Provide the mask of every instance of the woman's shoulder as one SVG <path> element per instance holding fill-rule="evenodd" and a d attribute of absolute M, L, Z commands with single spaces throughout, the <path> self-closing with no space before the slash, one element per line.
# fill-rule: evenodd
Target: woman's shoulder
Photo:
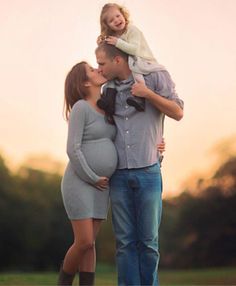
<path fill-rule="evenodd" d="M 87 111 L 88 106 L 86 100 L 82 99 L 81 99 L 77 101 L 73 106 L 71 110 L 71 114 L 84 113 L 84 115 Z"/>
<path fill-rule="evenodd" d="M 86 100 L 82 99 L 79 100 L 73 105 L 72 110 L 75 109 L 86 109 L 87 107 L 87 105 Z"/>

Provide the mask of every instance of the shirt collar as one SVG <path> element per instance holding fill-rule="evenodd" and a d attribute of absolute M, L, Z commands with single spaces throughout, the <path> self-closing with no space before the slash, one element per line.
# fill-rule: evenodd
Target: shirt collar
<path fill-rule="evenodd" d="M 127 89 L 131 87 L 132 84 L 133 86 L 134 80 L 132 74 L 126 79 L 121 81 L 117 79 L 114 79 L 113 82 L 114 83 L 117 90 L 119 91 Z"/>

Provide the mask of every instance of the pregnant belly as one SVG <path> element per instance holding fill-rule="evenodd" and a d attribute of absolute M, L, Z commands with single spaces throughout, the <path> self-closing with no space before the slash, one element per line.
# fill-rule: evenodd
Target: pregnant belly
<path fill-rule="evenodd" d="M 87 162 L 90 167 L 98 176 L 102 176 L 109 177 L 113 174 L 117 166 L 117 153 L 114 145 L 112 141 L 108 139 L 103 139 L 99 140 L 89 141 L 83 144 L 82 145 L 82 151 L 85 157 Z"/>

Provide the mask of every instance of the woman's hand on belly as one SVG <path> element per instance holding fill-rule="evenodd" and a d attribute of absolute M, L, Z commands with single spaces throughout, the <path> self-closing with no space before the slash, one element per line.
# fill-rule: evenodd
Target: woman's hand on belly
<path fill-rule="evenodd" d="M 102 191 L 105 191 L 108 187 L 109 179 L 106 177 L 100 177 L 100 179 L 96 182 L 95 186 Z"/>

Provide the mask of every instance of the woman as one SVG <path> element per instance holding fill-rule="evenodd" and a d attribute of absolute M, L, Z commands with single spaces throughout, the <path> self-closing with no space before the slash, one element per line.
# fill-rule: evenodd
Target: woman
<path fill-rule="evenodd" d="M 68 130 L 67 153 L 69 157 L 69 161 L 62 182 L 62 195 L 65 208 L 72 225 L 74 236 L 74 242 L 67 252 L 60 270 L 58 285 L 72 285 L 75 274 L 79 271 L 79 285 L 94 285 L 95 269 L 95 241 L 101 225 L 102 220 L 106 219 L 108 210 L 109 192 L 108 185 L 110 177 L 115 170 L 117 165 L 117 156 L 115 147 L 112 141 L 115 136 L 116 130 L 114 125 L 110 124 L 104 115 L 104 112 L 97 107 L 96 102 L 100 98 L 101 86 L 107 81 L 98 71 L 85 62 L 81 62 L 74 66 L 67 76 L 65 83 L 65 113 L 69 124 Z"/>

